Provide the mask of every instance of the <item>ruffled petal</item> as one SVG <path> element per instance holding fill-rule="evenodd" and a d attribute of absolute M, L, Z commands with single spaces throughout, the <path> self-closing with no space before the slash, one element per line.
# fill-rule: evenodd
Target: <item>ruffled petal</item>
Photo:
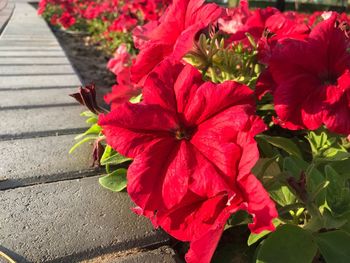
<path fill-rule="evenodd" d="M 253 223 L 249 224 L 250 230 L 254 233 L 259 233 L 265 230 L 274 231 L 275 228 L 272 222 L 273 219 L 279 217 L 274 202 L 270 199 L 269 195 L 260 182 L 253 174 L 247 174 L 239 177 L 237 182 L 240 186 L 245 199 L 246 207 L 247 212 L 253 216 Z"/>
<path fill-rule="evenodd" d="M 160 107 L 156 105 L 133 104 L 127 103 L 118 107 L 108 114 L 104 115 L 100 114 L 98 123 L 103 129 L 108 144 L 121 154 L 128 157 L 133 158 L 147 148 L 148 144 L 157 138 L 168 138 L 172 137 L 171 131 L 175 129 L 178 126 L 174 117 L 170 112 L 164 110 Z"/>
<path fill-rule="evenodd" d="M 255 105 L 255 103 L 253 95 L 253 91 L 246 86 L 233 81 L 227 81 L 220 84 L 216 84 L 209 82 L 207 82 L 200 86 L 189 100 L 184 115 L 188 123 L 199 124 L 207 120 L 230 107 L 237 105 L 247 104 L 251 105 Z"/>
<path fill-rule="evenodd" d="M 177 108 L 175 97 L 174 88 L 175 82 L 180 78 L 179 75 L 183 68 L 183 65 L 175 62 L 171 60 L 167 59 L 160 63 L 150 74 L 146 80 L 144 85 L 143 92 L 143 99 L 146 104 L 155 104 L 161 106 L 161 107 L 170 111 L 176 112 Z M 181 77 L 183 74 L 181 72 Z"/>

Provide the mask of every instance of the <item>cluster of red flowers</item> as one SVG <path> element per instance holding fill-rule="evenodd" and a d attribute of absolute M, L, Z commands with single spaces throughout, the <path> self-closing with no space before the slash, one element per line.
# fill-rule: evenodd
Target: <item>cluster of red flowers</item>
<path fill-rule="evenodd" d="M 92 0 L 41 0 L 39 6 L 39 15 L 46 11 L 51 7 L 55 8 L 59 8 L 59 13 L 55 13 L 51 18 L 51 23 L 55 25 L 59 24 L 65 28 L 73 27 L 78 20 L 91 20 L 98 19 L 104 21 L 108 21 L 110 25 L 108 29 L 110 31 L 126 32 L 134 28 L 138 24 L 140 20 L 143 22 L 157 20 L 162 13 L 165 6 L 171 2 L 171 0 L 98 0 L 100 1 Z"/>
<path fill-rule="evenodd" d="M 148 217 L 156 227 L 160 227 L 179 240 L 191 243 L 186 258 L 187 262 L 205 263 L 210 261 L 229 217 L 240 209 L 246 211 L 253 217 L 249 227 L 254 234 L 265 230 L 274 231 L 272 220 L 278 216 L 274 203 L 260 181 L 250 172 L 260 156 L 254 136 L 267 130 L 265 123 L 256 113 L 256 100 L 260 100 L 269 92 L 276 112 L 274 124 L 290 130 L 314 130 L 324 126 L 332 132 L 346 135 L 350 134 L 350 47 L 348 17 L 331 12 L 308 16 L 291 12 L 283 13 L 273 8 L 249 10 L 246 0 L 237 8 L 225 9 L 215 4 L 205 4 L 203 0 L 175 0 L 160 18 L 133 29 L 133 42 L 139 53 L 134 59 L 128 52 L 125 45 L 120 46 L 107 67 L 116 74 L 118 83 L 105 98 L 111 106 L 111 113 L 100 115 L 98 123 L 102 128 L 108 144 L 121 154 L 133 159 L 127 173 L 128 193 L 137 206 L 134 211 L 138 214 Z M 211 37 L 223 34 L 221 49 L 239 44 L 250 50 L 255 50 L 262 70 L 255 87 L 249 87 L 240 82 L 230 80 L 220 83 L 211 82 L 204 74 L 183 57 L 199 47 L 200 33 Z M 141 102 L 135 103 L 128 100 L 142 94 Z M 91 7 L 86 13 L 93 17 Z M 209 57 L 208 68 L 213 58 Z"/>
<path fill-rule="evenodd" d="M 148 217 L 155 226 L 159 226 L 178 239 L 191 242 L 191 247 L 185 259 L 189 262 L 209 262 L 214 252 L 228 218 L 237 210 L 246 210 L 254 217 L 250 227 L 251 231 L 256 232 L 274 229 L 272 219 L 277 217 L 275 206 L 261 184 L 251 171 L 259 157 L 258 147 L 253 137 L 266 129 L 265 124 L 255 113 L 254 92 L 246 86 L 233 81 L 229 81 L 219 84 L 203 81 L 200 72 L 192 66 L 183 64 L 182 57 L 192 49 L 198 32 L 217 22 L 224 10 L 216 5 L 193 0 L 175 0 L 166 12 L 160 19 L 134 31 L 135 42 L 140 52 L 134 61 L 126 55 L 125 48 L 120 47 L 115 58 L 109 65 L 117 75 L 119 83 L 106 98 L 112 105 L 112 111 L 106 115 L 100 115 L 99 122 L 107 139 L 107 143 L 120 153 L 135 160 L 128 169 L 128 193 L 137 206 L 136 212 Z M 125 102 L 141 90 L 142 86 L 143 101 L 137 104 Z"/>

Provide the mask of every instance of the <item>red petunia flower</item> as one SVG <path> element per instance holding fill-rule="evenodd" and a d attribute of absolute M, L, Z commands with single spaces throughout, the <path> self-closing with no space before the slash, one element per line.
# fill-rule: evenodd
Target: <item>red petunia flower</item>
<path fill-rule="evenodd" d="M 297 39 L 302 40 L 307 38 L 310 32 L 310 28 L 304 24 L 300 24 L 296 19 L 290 18 L 284 14 L 280 13 L 276 13 L 268 18 L 265 23 L 265 28 L 263 36 L 259 39 L 258 44 L 259 58 L 260 62 L 267 64 L 275 46 L 284 39 Z"/>
<path fill-rule="evenodd" d="M 127 50 L 127 47 L 124 43 L 120 45 L 116 51 L 113 58 L 108 61 L 107 67 L 110 71 L 116 75 L 117 75 L 121 72 L 127 67 L 131 64 L 131 57 Z"/>
<path fill-rule="evenodd" d="M 75 16 L 74 18 L 69 12 L 64 12 L 58 20 L 64 28 L 69 28 L 75 24 L 76 22 Z"/>
<path fill-rule="evenodd" d="M 131 83 L 130 76 L 130 69 L 131 68 L 127 67 L 122 70 L 122 71 L 118 73 L 117 77 L 116 77 L 118 84 L 112 86 L 112 91 L 104 96 L 104 101 L 105 99 L 106 103 L 111 105 L 111 109 L 113 110 L 114 108 L 119 107 L 119 105 L 129 101 L 132 97 L 138 96 L 141 92 L 141 88 L 138 86 Z"/>
<path fill-rule="evenodd" d="M 179 240 L 190 242 L 190 248 L 186 256 L 187 263 L 209 263 L 214 253 L 224 229 L 226 222 L 232 214 L 240 210 L 245 210 L 252 214 L 254 222 L 248 226 L 253 233 L 258 233 L 264 230 L 268 230 L 273 231 L 275 228 L 271 222 L 273 218 L 278 216 L 273 202 L 269 199 L 269 195 L 255 176 L 251 174 L 247 174 L 238 176 L 236 184 L 239 188 L 234 192 L 229 190 L 212 197 L 200 197 L 190 192 L 182 202 L 183 205 L 165 213 L 158 213 L 158 224 L 166 231 Z"/>
<path fill-rule="evenodd" d="M 209 262 L 229 214 L 243 208 L 253 215 L 254 222 L 251 226 L 252 231 L 259 232 L 265 229 L 274 229 L 271 221 L 277 214 L 274 205 L 258 180 L 249 172 L 260 156 L 253 137 L 265 129 L 265 125 L 255 114 L 253 92 L 246 86 L 230 81 L 219 84 L 203 81 L 200 72 L 192 66 L 165 60 L 151 72 L 145 82 L 143 90 L 143 101 L 138 104 L 128 103 L 120 106 L 107 115 L 100 115 L 99 122 L 107 139 L 107 143 L 123 155 L 135 159 L 128 170 L 128 192 L 134 202 L 139 206 L 138 211 L 151 219 L 154 224 L 160 226 L 175 237 L 192 243 L 188 256 L 188 262 Z M 203 252 L 201 246 L 208 249 Z"/>
<path fill-rule="evenodd" d="M 178 60 L 180 60 L 193 46 L 195 36 L 199 31 L 218 19 L 222 12 L 222 10 L 217 4 L 204 4 L 204 0 L 174 0 L 174 1 L 164 14 L 159 20 L 159 25 L 151 30 L 146 30 L 147 34 L 142 38 L 149 40 L 144 44 L 143 44 L 135 63 L 132 68 L 132 72 L 133 82 L 137 83 L 142 79 L 159 63 L 167 56 L 171 56 Z"/>
<path fill-rule="evenodd" d="M 318 129 L 323 123 L 331 131 L 343 134 L 350 134 L 350 128 L 350 42 L 346 34 L 338 25 L 336 13 L 331 13 L 328 19 L 320 23 L 313 29 L 308 38 L 304 40 L 288 39 L 281 42 L 281 44 L 275 47 L 271 58 L 269 62 L 269 69 L 276 84 L 274 95 L 274 102 L 276 111 L 282 126 L 293 130 L 306 128 L 311 130 Z"/>

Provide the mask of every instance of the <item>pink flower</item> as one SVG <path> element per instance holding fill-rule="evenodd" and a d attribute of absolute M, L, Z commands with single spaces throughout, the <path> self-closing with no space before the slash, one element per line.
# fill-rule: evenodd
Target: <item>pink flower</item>
<path fill-rule="evenodd" d="M 128 67 L 131 62 L 131 58 L 129 53 L 128 52 L 127 47 L 125 44 L 121 44 L 116 51 L 113 58 L 109 60 L 108 65 L 107 63 L 107 68 L 116 75 L 117 75 L 127 67 Z"/>
<path fill-rule="evenodd" d="M 136 96 L 140 94 L 141 92 L 141 88 L 136 85 L 132 84 L 130 78 L 130 68 L 128 67 L 124 69 L 120 72 L 119 72 L 117 76 L 117 80 L 118 84 L 112 86 L 112 91 L 106 95 L 105 96 L 104 98 L 107 104 L 110 104 L 112 110 L 122 104 L 129 101 L 131 98 Z"/>

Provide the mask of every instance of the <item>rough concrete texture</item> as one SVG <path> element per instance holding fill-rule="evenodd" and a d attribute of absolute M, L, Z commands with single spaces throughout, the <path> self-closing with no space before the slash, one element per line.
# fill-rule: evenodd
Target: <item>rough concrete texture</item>
<path fill-rule="evenodd" d="M 3 51 L 30 51 L 32 50 L 43 51 L 50 50 L 48 51 L 55 50 L 61 50 L 61 47 L 59 46 L 30 46 L 32 47 L 24 46 L 9 46 L 3 45 L 5 46 L 0 46 L 0 50 Z"/>
<path fill-rule="evenodd" d="M 0 81 L 0 90 L 3 88 L 9 89 L 8 88 L 14 89 L 23 88 L 31 88 L 54 87 L 65 87 L 69 86 L 74 87 L 80 87 L 81 83 L 78 77 L 74 74 L 68 74 L 64 75 L 59 75 L 51 76 L 47 75 L 23 76 L 1 76 Z M 2 57 L 0 59 L 2 62 Z"/>
<path fill-rule="evenodd" d="M 82 128 L 87 127 L 85 120 L 86 118 L 80 116 L 81 112 L 85 109 L 79 105 L 75 106 L 40 108 L 28 109 L 6 110 L 1 111 L 0 134 L 0 138 L 7 138 L 13 134 L 15 138 L 19 135 L 38 132 L 49 131 L 60 131 L 68 129 Z"/>
<path fill-rule="evenodd" d="M 23 47 L 44 46 L 59 47 L 58 43 L 55 41 L 36 40 L 23 40 L 19 41 L 13 40 L 9 40 L 1 39 L 0 44 L 0 46 L 12 46 Z"/>
<path fill-rule="evenodd" d="M 40 50 L 34 51 L 1 51 L 0 49 L 0 57 L 41 57 L 45 56 L 52 57 L 61 57 L 65 56 L 65 53 L 62 51 L 52 50 L 54 51 L 44 51 Z"/>
<path fill-rule="evenodd" d="M 65 65 L 69 64 L 68 58 L 62 57 L 21 57 L 23 58 L 17 57 L 2 57 L 0 61 L 0 65 L 34 65 L 38 64 L 43 65 L 41 64 L 47 65 L 45 64 L 54 65 L 61 65 L 61 64 Z M 1 40 L 0 45 L 3 43 Z"/>
<path fill-rule="evenodd" d="M 0 76 L 7 75 L 31 75 L 33 74 L 38 75 L 42 74 L 43 75 L 45 74 L 53 76 L 52 78 L 54 78 L 56 73 L 57 74 L 73 74 L 74 72 L 72 66 L 67 64 L 68 65 L 34 65 L 36 66 L 30 65 L 6 65 L 0 66 Z"/>
<path fill-rule="evenodd" d="M 103 172 L 90 169 L 91 145 L 85 144 L 69 157 L 68 152 L 74 141 L 74 135 L 63 135 L 75 133 L 79 128 L 86 127 L 85 118 L 78 116 L 84 109 L 80 106 L 64 104 L 71 90 L 65 86 L 71 84 L 63 74 L 75 74 L 67 58 L 48 55 L 52 50 L 62 52 L 58 42 L 54 39 L 46 23 L 36 14 L 36 10 L 29 4 L 16 4 L 15 12 L 4 32 L 0 37 L 0 98 L 6 97 L 5 101 L 0 99 L 0 112 L 2 120 L 0 124 L 0 249 L 19 262 L 76 262 L 104 254 L 148 247 L 155 247 L 166 244 L 169 240 L 163 232 L 155 231 L 148 220 L 138 217 L 131 212 L 132 205 L 127 193 L 114 193 L 99 186 L 97 173 Z M 75 86 L 77 78 L 71 76 Z M 23 54 L 13 54 L 14 50 Z M 71 179 L 94 175 L 81 179 Z M 52 106 L 53 102 L 61 105 Z M 18 100 L 13 99 L 18 94 Z M 33 37 L 42 34 L 42 37 Z"/>
<path fill-rule="evenodd" d="M 129 256 L 117 258 L 109 262 L 112 263 L 181 263 L 182 261 L 178 258 L 173 249 L 169 248 L 171 247 L 164 246 L 155 250 L 147 251 L 130 255 Z"/>
<path fill-rule="evenodd" d="M 7 35 L 1 38 L 4 40 L 22 41 L 27 41 L 31 40 L 40 41 L 54 41 L 56 40 L 54 36 L 50 35 L 44 36 L 46 35 L 35 34 L 37 35 L 23 35 L 25 36 L 17 35 Z"/>
<path fill-rule="evenodd" d="M 11 108 L 17 107 L 19 108 L 24 106 L 31 105 L 37 106 L 40 105 L 49 105 L 53 106 L 59 104 L 69 104 L 77 102 L 71 97 L 67 95 L 77 92 L 77 88 L 69 88 L 65 89 L 61 88 L 62 89 L 55 89 L 41 90 L 43 89 L 35 90 L 15 90 L 11 91 L 1 92 L 0 88 L 0 98 L 1 96 L 0 105 L 0 110 L 9 107 L 13 107 Z M 1 80 L 1 74 L 0 77 Z"/>
<path fill-rule="evenodd" d="M 63 135 L 61 136 L 56 136 L 8 141 L 0 141 L 0 190 L 10 188 L 26 185 L 38 183 L 62 180 L 68 178 L 74 178 L 83 176 L 97 170 L 91 168 L 91 152 L 92 146 L 88 142 L 75 150 L 72 154 L 68 154 L 69 150 L 76 142 L 73 138 L 77 135 Z"/>
<path fill-rule="evenodd" d="M 107 254 L 104 254 L 96 257 L 81 261 L 78 263 L 138 263 L 136 262 L 145 263 L 143 262 L 150 263 L 183 263 L 183 261 L 177 256 L 175 252 L 170 246 L 164 246 L 154 250 L 142 248 L 136 248 L 124 251 L 118 251 Z"/>
<path fill-rule="evenodd" d="M 146 220 L 133 214 L 130 209 L 132 206 L 127 193 L 112 193 L 98 185 L 98 177 L 91 177 L 78 180 L 63 181 L 54 183 L 14 189 L 0 192 L 0 238 L 0 243 L 6 252 L 19 262 L 75 262 L 79 259 L 90 258 L 98 254 L 105 253 L 153 244 L 166 242 L 168 238 L 162 233 L 154 230 L 150 223 Z"/>

